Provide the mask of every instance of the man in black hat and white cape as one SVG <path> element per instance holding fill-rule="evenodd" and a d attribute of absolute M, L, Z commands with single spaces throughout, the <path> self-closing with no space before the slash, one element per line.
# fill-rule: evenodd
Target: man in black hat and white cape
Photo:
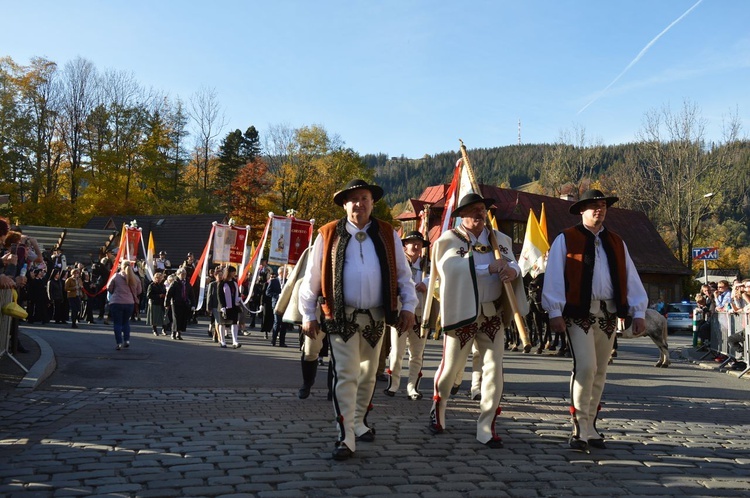
<path fill-rule="evenodd" d="M 461 223 L 457 228 L 445 231 L 436 242 L 432 254 L 432 263 L 429 289 L 434 289 L 435 279 L 439 279 L 441 322 L 444 334 L 443 357 L 435 377 L 435 385 L 429 430 L 434 434 L 442 433 L 446 426 L 446 405 L 459 370 L 463 370 L 475 341 L 483 362 L 481 389 L 480 414 L 477 422 L 476 439 L 491 448 L 500 448 L 504 445 L 495 430 L 495 422 L 500 410 L 499 405 L 503 390 L 503 378 L 504 324 L 509 324 L 512 314 L 503 287 L 505 281 L 512 282 L 519 309 L 523 315 L 527 307 L 520 270 L 512 251 L 512 239 L 495 229 L 494 234 L 503 257 L 496 260 L 489 239 L 489 230 L 486 226 L 487 210 L 493 202 L 471 192 L 462 198 L 451 216 L 461 217 Z M 521 302 L 517 297 L 525 297 Z"/>
<path fill-rule="evenodd" d="M 423 355 L 426 341 L 427 333 L 422 333 L 421 320 L 429 279 L 429 269 L 426 258 L 422 256 L 423 249 L 429 247 L 429 241 L 424 239 L 420 231 L 411 231 L 401 240 L 405 254 L 409 263 L 419 302 L 415 312 L 416 323 L 411 330 L 400 330 L 395 327 L 389 327 L 391 344 L 388 373 L 388 385 L 384 391 L 386 395 L 393 397 L 399 389 L 404 356 L 408 343 L 409 357 L 409 371 L 407 385 L 407 395 L 410 400 L 421 400 L 423 396 L 419 389 L 419 385 L 422 375 Z"/>
<path fill-rule="evenodd" d="M 605 196 L 600 190 L 588 190 L 569 209 L 570 214 L 581 215 L 582 223 L 564 230 L 554 241 L 549 252 L 542 297 L 542 305 L 549 314 L 550 329 L 554 332 L 567 332 L 569 346 L 573 360 L 571 387 L 572 404 L 570 411 L 574 430 L 568 443 L 573 450 L 588 451 L 589 447 L 605 448 L 603 436 L 596 430 L 596 422 L 606 379 L 606 373 L 615 336 L 618 318 L 623 319 L 629 315 L 633 316 L 632 330 L 635 336 L 645 331 L 645 312 L 649 300 L 625 244 L 620 237 L 603 226 L 608 208 L 619 199 Z"/>
<path fill-rule="evenodd" d="M 392 226 L 371 216 L 374 204 L 383 196 L 383 189 L 356 178 L 333 196 L 334 203 L 344 208 L 346 216 L 321 227 L 312 248 L 299 295 L 299 310 L 303 317 L 303 333 L 313 339 L 321 332 L 316 315 L 319 299 L 329 337 L 334 375 L 332 390 L 334 410 L 339 433 L 333 452 L 333 459 L 344 460 L 353 456 L 358 441 L 369 442 L 376 438 L 366 419 L 374 392 L 380 349 L 386 324 L 405 330 L 413 328 L 417 298 L 409 267 L 398 236 Z"/>

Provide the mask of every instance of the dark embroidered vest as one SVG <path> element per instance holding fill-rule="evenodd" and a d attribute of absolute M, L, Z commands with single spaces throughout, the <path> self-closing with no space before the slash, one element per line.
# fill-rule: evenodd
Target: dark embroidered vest
<path fill-rule="evenodd" d="M 595 261 L 595 236 L 581 224 L 562 231 L 565 237 L 567 250 L 564 275 L 565 279 L 566 302 L 562 315 L 574 318 L 587 318 L 590 312 L 594 265 Z M 613 288 L 617 316 L 623 318 L 628 315 L 629 307 L 627 300 L 627 275 L 625 261 L 625 251 L 623 241 L 619 236 L 605 228 L 600 234 L 600 239 L 608 260 L 609 272 Z"/>
<path fill-rule="evenodd" d="M 345 307 L 343 281 L 343 277 L 346 248 L 352 237 L 346 229 L 347 218 L 343 218 L 337 221 L 331 222 L 321 227 L 318 232 L 323 236 L 323 258 L 321 271 L 322 307 L 324 315 L 329 322 L 328 327 L 342 326 L 345 321 Z M 372 239 L 378 259 L 380 267 L 383 294 L 382 299 L 385 316 L 385 322 L 390 325 L 397 323 L 398 317 L 398 285 L 396 259 L 396 251 L 391 224 L 372 218 L 372 222 L 367 230 L 368 236 Z"/>

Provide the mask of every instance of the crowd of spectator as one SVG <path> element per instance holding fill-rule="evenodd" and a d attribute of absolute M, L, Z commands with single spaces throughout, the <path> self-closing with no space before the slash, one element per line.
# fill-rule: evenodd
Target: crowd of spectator
<path fill-rule="evenodd" d="M 0 218 L 0 287 L 17 289 L 19 304 L 28 311 L 27 323 L 45 325 L 50 324 L 78 328 L 80 323 L 109 325 L 113 320 L 111 299 L 113 294 L 107 286 L 117 254 L 112 250 L 98 261 L 87 264 L 76 261 L 69 263 L 61 247 L 46 251 L 33 239 L 12 228 L 7 219 Z M 180 341 L 189 324 L 197 324 L 199 313 L 210 316 L 209 334 L 218 342 L 224 343 L 224 338 L 214 334 L 214 318 L 205 304 L 196 311 L 199 292 L 198 285 L 192 286 L 190 280 L 196 268 L 195 256 L 190 251 L 180 265 L 173 266 L 165 251 L 160 251 L 149 273 L 145 260 L 127 262 L 136 281 L 132 310 L 124 320 L 141 321 L 142 314 L 155 335 L 166 335 Z M 241 306 L 237 318 L 236 327 L 221 327 L 220 331 L 248 335 L 257 322 L 267 337 L 273 329 L 280 338 L 286 324 L 274 323 L 272 293 L 267 293 L 269 283 L 276 274 L 263 259 L 258 272 L 256 283 L 252 288 L 252 296 L 247 300 L 250 287 L 248 280 L 238 287 Z M 119 330 L 121 335 L 117 339 L 118 349 L 129 346 L 129 340 L 123 336 L 124 322 L 116 302 L 117 320 L 115 336 Z M 25 353 L 26 349 L 18 342 L 16 331 L 13 338 L 13 352 Z M 209 263 L 209 282 L 213 280 L 214 270 L 227 268 Z M 239 347 L 235 337 L 232 344 Z"/>

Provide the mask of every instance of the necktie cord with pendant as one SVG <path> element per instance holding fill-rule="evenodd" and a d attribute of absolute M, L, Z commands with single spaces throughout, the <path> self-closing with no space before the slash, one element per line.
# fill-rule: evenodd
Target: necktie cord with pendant
<path fill-rule="evenodd" d="M 364 263 L 363 251 L 362 246 L 362 242 L 367 239 L 367 235 L 364 231 L 360 231 L 355 234 L 355 239 L 359 242 L 360 256 L 362 263 Z"/>

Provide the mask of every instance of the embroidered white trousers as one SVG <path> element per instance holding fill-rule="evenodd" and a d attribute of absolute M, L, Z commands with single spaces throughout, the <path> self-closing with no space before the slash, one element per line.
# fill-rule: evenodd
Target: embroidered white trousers
<path fill-rule="evenodd" d="M 407 392 L 409 396 L 418 394 L 419 383 L 422 374 L 423 356 L 426 341 L 426 337 L 419 337 L 420 324 L 415 324 L 415 326 L 410 332 L 399 335 L 398 330 L 394 327 L 390 327 L 391 341 L 391 349 L 389 359 L 390 380 L 387 389 L 392 392 L 396 392 L 399 390 L 404 356 L 408 345 L 409 358 Z"/>
<path fill-rule="evenodd" d="M 443 359 L 435 377 L 435 384 L 432 413 L 432 423 L 444 428 L 447 426 L 445 417 L 447 401 L 459 371 L 463 372 L 472 349 L 472 344 L 475 344 L 482 362 L 481 373 L 481 390 L 480 413 L 477 423 L 476 439 L 484 444 L 495 437 L 495 422 L 500 410 L 499 405 L 503 391 L 503 359 L 504 347 L 502 327 L 498 319 L 489 334 L 483 331 L 490 319 L 480 315 L 475 323 L 467 327 L 445 333 L 443 343 Z M 472 339 L 461 338 L 461 331 L 473 326 L 478 330 Z"/>

